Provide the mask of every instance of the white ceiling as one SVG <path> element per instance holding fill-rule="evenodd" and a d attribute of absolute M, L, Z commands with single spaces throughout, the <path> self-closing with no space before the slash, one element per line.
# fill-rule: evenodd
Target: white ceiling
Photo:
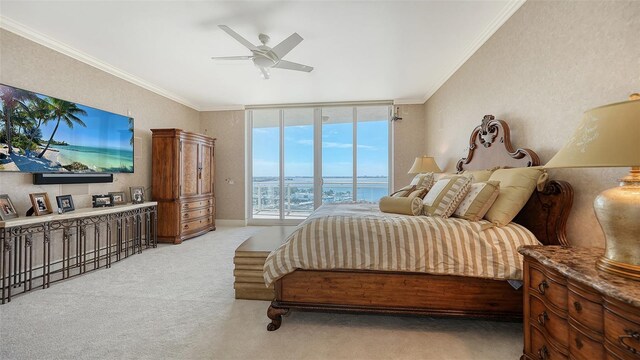
<path fill-rule="evenodd" d="M 230 109 L 242 105 L 377 100 L 394 100 L 398 103 L 423 103 L 519 7 L 523 0 L 493 1 L 304 1 L 291 2 L 251 1 L 246 2 L 192 1 L 1 1 L 0 26 L 51 47 L 199 110 Z M 213 62 L 211 56 L 250 55 L 249 51 L 218 28 L 219 23 L 227 25 L 257 45 L 259 32 L 270 35 L 272 47 L 295 31 L 305 40 L 286 56 L 287 60 L 316 67 L 311 73 L 272 69 L 270 80 L 263 80 L 251 62 Z"/>

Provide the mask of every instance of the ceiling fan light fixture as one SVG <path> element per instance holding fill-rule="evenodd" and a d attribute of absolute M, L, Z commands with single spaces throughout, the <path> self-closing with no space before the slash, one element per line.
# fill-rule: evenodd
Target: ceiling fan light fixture
<path fill-rule="evenodd" d="M 213 57 L 212 60 L 252 60 L 255 66 L 260 69 L 261 75 L 264 79 L 269 79 L 270 75 L 267 69 L 274 68 L 306 72 L 313 72 L 313 67 L 283 60 L 283 57 L 289 53 L 294 48 L 302 42 L 303 38 L 296 33 L 294 33 L 274 47 L 272 48 L 266 45 L 270 39 L 268 35 L 262 33 L 257 36 L 262 44 L 258 46 L 254 45 L 232 29 L 225 25 L 219 25 L 220 28 L 252 52 L 251 56 Z"/>

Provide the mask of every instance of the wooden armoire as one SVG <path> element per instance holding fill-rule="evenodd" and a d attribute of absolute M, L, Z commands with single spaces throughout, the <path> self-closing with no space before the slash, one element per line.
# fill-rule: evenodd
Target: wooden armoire
<path fill-rule="evenodd" d="M 152 199 L 158 202 L 158 241 L 178 244 L 187 239 L 198 236 L 215 229 L 215 211 L 214 180 L 215 164 L 214 155 L 215 139 L 207 136 L 172 128 L 173 129 L 152 129 Z"/>

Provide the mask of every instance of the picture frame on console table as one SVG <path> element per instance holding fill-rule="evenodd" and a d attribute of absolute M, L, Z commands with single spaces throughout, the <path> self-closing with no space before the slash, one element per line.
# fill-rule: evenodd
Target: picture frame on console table
<path fill-rule="evenodd" d="M 126 196 L 125 192 L 109 192 L 109 195 L 111 195 L 113 200 L 113 204 L 115 205 L 119 205 L 126 204 L 127 200 L 126 201 Z"/>
<path fill-rule="evenodd" d="M 37 216 L 49 214 L 53 213 L 52 207 L 47 192 L 43 193 L 33 193 L 29 194 L 34 213 Z"/>
<path fill-rule="evenodd" d="M 145 200 L 144 195 L 144 187 L 142 186 L 135 186 L 130 188 L 131 201 L 133 204 L 137 204 L 144 203 Z"/>
<path fill-rule="evenodd" d="M 106 207 L 110 207 L 114 205 L 112 196 L 108 194 L 101 194 L 99 195 L 92 195 L 92 204 L 93 208 Z"/>
<path fill-rule="evenodd" d="M 7 194 L 0 194 L 0 219 L 4 221 L 5 220 L 16 218 L 19 216 L 11 200 Z"/>
<path fill-rule="evenodd" d="M 72 197 L 71 195 L 63 195 L 59 196 L 56 196 L 56 200 L 59 211 L 59 212 L 64 213 L 72 211 L 76 210 L 75 209 L 75 208 Z"/>

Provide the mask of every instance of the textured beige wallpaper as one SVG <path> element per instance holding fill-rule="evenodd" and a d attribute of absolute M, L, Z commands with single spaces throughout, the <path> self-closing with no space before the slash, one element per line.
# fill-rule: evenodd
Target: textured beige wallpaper
<path fill-rule="evenodd" d="M 244 220 L 246 216 L 245 185 L 245 118 L 244 111 L 228 111 L 200 112 L 200 132 L 209 136 L 216 138 L 215 156 L 216 160 L 215 187 L 217 219 L 232 220 Z"/>
<path fill-rule="evenodd" d="M 446 164 L 447 170 L 453 170 L 457 159 L 464 156 L 469 134 L 486 113 L 510 122 L 514 146 L 535 149 L 544 164 L 558 151 L 573 132 L 585 110 L 608 103 L 625 100 L 630 93 L 640 91 L 640 2 L 608 1 L 604 2 L 538 1 L 529 0 L 425 103 L 425 147 L 427 153 L 436 155 L 440 165 Z M 625 174 L 626 169 L 563 169 L 550 171 L 551 177 L 569 181 L 575 189 L 574 205 L 569 223 L 569 238 L 574 245 L 604 247 L 604 237 L 592 211 L 592 203 L 596 195 L 603 190 L 617 185 L 616 179 Z"/>
<path fill-rule="evenodd" d="M 422 155 L 425 149 L 424 139 L 423 135 L 425 130 L 424 113 L 424 105 L 399 105 L 399 116 L 404 119 L 392 123 L 394 138 L 393 161 L 394 189 L 396 190 L 408 184 L 414 176 L 407 174 L 413 163 L 415 157 Z"/>
<path fill-rule="evenodd" d="M 148 190 L 151 184 L 151 135 L 150 128 L 177 127 L 192 131 L 199 131 L 199 112 L 69 57 L 7 31 L 0 29 L 0 82 L 9 85 L 30 90 L 120 114 L 130 114 L 135 120 L 135 174 L 116 174 L 114 184 L 51 185 L 37 186 L 32 184 L 32 175 L 20 173 L 0 173 L 0 193 L 8 193 L 20 213 L 24 214 L 30 206 L 28 194 L 35 192 L 48 192 L 53 204 L 56 195 L 67 194 L 73 195 L 76 208 L 91 206 L 91 194 L 104 193 L 111 191 L 128 191 L 129 186 L 144 185 Z"/>

